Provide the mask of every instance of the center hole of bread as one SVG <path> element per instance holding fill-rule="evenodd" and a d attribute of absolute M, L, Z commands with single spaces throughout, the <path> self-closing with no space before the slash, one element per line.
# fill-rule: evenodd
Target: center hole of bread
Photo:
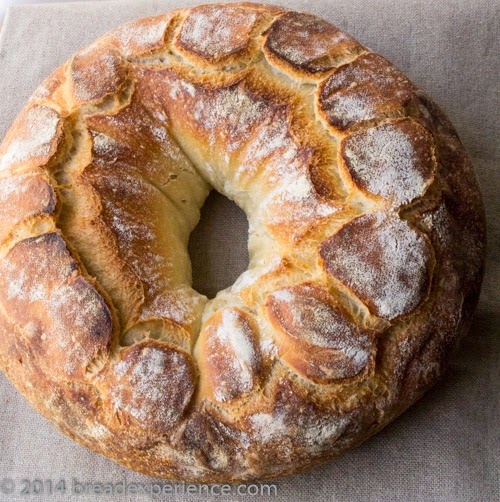
<path fill-rule="evenodd" d="M 199 223 L 191 234 L 188 247 L 192 265 L 193 288 L 212 300 L 218 292 L 232 285 L 240 275 L 248 268 L 249 260 L 247 241 L 249 226 L 245 213 L 233 202 L 213 189 L 201 210 L 201 215 Z"/>

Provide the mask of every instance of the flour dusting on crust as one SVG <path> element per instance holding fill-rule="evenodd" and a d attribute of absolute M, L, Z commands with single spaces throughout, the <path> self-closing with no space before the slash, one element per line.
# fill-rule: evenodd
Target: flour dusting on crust
<path fill-rule="evenodd" d="M 210 319 L 205 325 L 198 342 L 200 355 L 205 361 L 205 377 L 215 400 L 222 402 L 228 401 L 252 390 L 256 382 L 261 369 L 260 353 L 257 344 L 256 335 L 248 317 L 244 312 L 238 309 L 225 308 Z"/>
<path fill-rule="evenodd" d="M 92 285 L 79 274 L 78 266 L 70 255 L 62 238 L 57 234 L 47 234 L 42 236 L 25 240 L 18 243 L 0 263 L 0 290 L 2 294 L 2 304 L 5 310 L 22 321 L 26 335 L 33 347 L 37 347 L 41 363 L 51 367 L 52 374 L 68 379 L 81 378 L 94 357 L 100 354 L 104 355 L 110 341 L 112 332 L 111 315 L 104 301 Z"/>
<path fill-rule="evenodd" d="M 183 9 L 130 23 L 97 40 L 53 73 L 31 97 L 0 149 L 0 365 L 36 408 L 76 440 L 126 466 L 149 475 L 205 483 L 237 482 L 288 475 L 336 456 L 383 428 L 439 378 L 477 303 L 484 261 L 485 233 L 481 199 L 470 162 L 454 130 L 440 111 L 395 67 L 334 26 L 314 16 L 261 5 L 232 3 Z M 188 240 L 209 190 L 208 181 L 245 211 L 249 219 L 250 270 L 211 301 L 192 289 Z"/>
<path fill-rule="evenodd" d="M 361 131 L 345 138 L 341 144 L 340 153 L 357 185 L 371 193 L 385 198 L 392 204 L 397 206 L 410 202 L 414 199 L 423 195 L 433 178 L 434 171 L 433 146 L 431 136 L 424 128 L 414 121 L 407 119 L 382 124 L 378 126 Z"/>
<path fill-rule="evenodd" d="M 17 134 L 12 136 L 10 140 L 0 148 L 0 171 L 4 170 L 16 164 L 32 161 L 42 164 L 48 161 L 48 156 L 54 152 L 56 143 L 59 133 L 59 126 L 61 119 L 58 113 L 51 108 L 44 106 L 33 106 L 22 112 L 14 127 Z"/>
<path fill-rule="evenodd" d="M 78 103 L 98 102 L 115 93 L 124 85 L 127 75 L 127 65 L 123 57 L 115 48 L 100 44 L 93 44 L 77 53 L 73 58 L 70 68 L 71 72 L 71 78 L 74 97 Z"/>
<path fill-rule="evenodd" d="M 375 213 L 362 216 L 348 223 L 330 238 L 323 242 L 320 248 L 320 255 L 327 271 L 353 290 L 360 298 L 368 304 L 377 315 L 391 319 L 413 311 L 425 297 L 430 283 L 430 273 L 432 261 L 432 249 L 427 238 L 410 227 L 408 223 L 394 214 Z"/>
<path fill-rule="evenodd" d="M 266 307 L 269 318 L 280 334 L 278 343 L 283 353 L 282 357 L 295 369 L 309 378 L 330 381 L 349 377 L 359 374 L 368 364 L 373 351 L 373 335 L 355 324 L 335 302 L 326 289 L 312 284 L 306 283 L 274 291 L 267 299 Z"/>
<path fill-rule="evenodd" d="M 182 25 L 177 43 L 184 49 L 204 57 L 216 60 L 245 49 L 249 41 L 252 28 L 258 18 L 258 13 L 240 7 L 224 6 L 213 6 L 201 6 L 193 9 Z"/>
<path fill-rule="evenodd" d="M 283 60 L 294 68 L 312 73 L 324 72 L 337 66 L 353 53 L 361 52 L 362 47 L 359 43 L 346 33 L 320 18 L 306 13 L 289 12 L 278 18 L 271 27 L 265 45 L 264 51 L 273 65 L 274 58 L 268 56 L 273 55 Z"/>
<path fill-rule="evenodd" d="M 325 118 L 326 122 L 337 130 L 344 131 L 349 129 L 353 126 L 365 121 L 401 115 L 408 104 L 415 95 L 415 87 L 400 71 L 381 56 L 371 53 L 359 57 L 352 62 L 344 65 L 335 70 L 330 77 L 321 84 L 318 91 L 318 107 L 321 115 Z"/>
<path fill-rule="evenodd" d="M 154 17 L 147 18 L 131 22 L 124 25 L 111 33 L 109 37 L 127 57 L 134 56 L 138 56 L 161 48 L 165 42 L 165 35 L 172 19 L 172 15 L 162 15 Z"/>
<path fill-rule="evenodd" d="M 184 410 L 188 404 L 194 391 L 194 370 L 191 359 L 187 354 L 160 343 L 150 340 L 125 349 L 120 354 L 119 361 L 113 365 L 105 376 L 106 385 L 103 390 L 107 400 L 115 412 L 122 415 L 122 420 L 126 419 L 126 415 L 132 416 L 138 426 L 147 429 L 151 428 L 163 432 L 169 431 L 180 419 Z"/>
<path fill-rule="evenodd" d="M 284 380 L 280 380 L 276 387 L 270 409 L 250 414 L 247 419 L 253 438 L 258 442 L 263 443 L 267 446 L 277 445 L 280 450 L 288 448 L 292 450 L 299 447 L 310 453 L 317 454 L 328 449 L 344 433 L 352 418 L 350 413 L 339 415 L 326 410 L 320 409 L 302 396 L 290 383 Z"/>

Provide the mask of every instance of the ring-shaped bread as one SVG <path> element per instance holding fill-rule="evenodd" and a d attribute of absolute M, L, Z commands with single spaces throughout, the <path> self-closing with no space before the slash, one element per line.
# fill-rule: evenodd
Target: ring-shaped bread
<path fill-rule="evenodd" d="M 481 198 L 470 162 L 454 129 L 437 107 L 395 67 L 331 24 L 311 15 L 258 4 L 206 5 L 139 20 L 115 30 L 73 56 L 36 90 L 0 147 L 0 367 L 33 406 L 76 441 L 128 467 L 155 476 L 203 482 L 221 482 L 268 478 L 300 471 L 339 454 L 376 433 L 422 395 L 441 376 L 454 346 L 467 328 L 478 297 L 483 264 L 485 235 Z M 187 241 L 211 186 L 236 202 L 249 218 L 250 267 L 232 286 L 210 301 L 192 289 Z"/>

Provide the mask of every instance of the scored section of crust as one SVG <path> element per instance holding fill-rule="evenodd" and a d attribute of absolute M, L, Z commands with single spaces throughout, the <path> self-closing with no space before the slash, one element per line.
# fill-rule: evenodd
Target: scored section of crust
<path fill-rule="evenodd" d="M 23 240 L 16 244 L 0 262 L 0 295 L 2 308 L 15 324 L 22 326 L 23 335 L 30 344 L 30 350 L 35 353 L 40 365 L 52 375 L 65 380 L 83 380 L 87 370 L 97 357 L 105 360 L 112 338 L 113 330 L 111 313 L 105 302 L 91 283 L 83 277 L 76 261 L 72 258 L 62 237 L 57 232 Z"/>
<path fill-rule="evenodd" d="M 342 133 L 362 124 L 371 121 L 389 117 L 403 116 L 405 109 L 413 99 L 416 88 L 402 72 L 378 54 L 370 53 L 359 56 L 353 61 L 338 68 L 326 79 L 319 86 L 317 92 L 317 110 L 320 117 L 334 134 Z"/>
<path fill-rule="evenodd" d="M 222 403 L 232 400 L 250 392 L 258 383 L 262 367 L 261 355 L 258 346 L 258 340 L 255 326 L 250 316 L 240 309 L 236 308 L 225 308 L 212 316 L 209 320 L 205 322 L 197 342 L 196 352 L 201 374 L 201 394 Z"/>
<path fill-rule="evenodd" d="M 253 36 L 255 27 L 261 24 L 267 13 L 254 9 L 250 9 L 241 5 L 222 5 L 204 5 L 191 9 L 181 25 L 173 46 L 185 58 L 195 64 L 200 63 L 201 67 L 232 63 L 256 55 L 259 49 L 256 38 Z"/>
<path fill-rule="evenodd" d="M 255 445 L 262 448 L 258 450 L 259 454 L 254 461 L 268 472 L 279 474 L 279 466 L 275 465 L 276 453 L 283 450 L 296 452 L 302 462 L 310 462 L 312 457 L 330 452 L 337 449 L 339 439 L 349 435 L 350 426 L 359 413 L 354 403 L 344 411 L 338 411 L 329 403 L 324 405 L 316 403 L 307 394 L 307 389 L 298 382 L 285 378 L 280 378 L 271 384 L 270 398 L 264 403 L 260 409 L 247 414 L 244 424 Z M 369 414 L 369 407 L 366 408 L 365 413 Z"/>
<path fill-rule="evenodd" d="M 372 213 L 357 218 L 346 224 L 336 233 L 321 244 L 319 253 L 325 270 L 353 291 L 376 315 L 390 320 L 413 311 L 425 298 L 430 287 L 433 258 L 432 247 L 427 237 L 413 228 L 405 221 L 400 219 L 396 214 L 386 213 Z"/>
<path fill-rule="evenodd" d="M 71 80 L 72 94 L 76 104 L 80 105 L 86 103 L 100 103 L 106 98 L 116 93 L 122 88 L 125 83 L 127 78 L 128 66 L 120 52 L 114 47 L 100 43 L 95 43 L 78 52 L 73 58 L 69 66 Z"/>
<path fill-rule="evenodd" d="M 339 164 L 346 168 L 356 185 L 364 191 L 375 196 L 381 197 L 391 205 L 396 207 L 406 204 L 423 195 L 428 187 L 432 183 L 436 169 L 434 141 L 429 131 L 412 119 L 403 119 L 384 122 L 374 127 L 361 130 L 350 135 L 341 140 L 339 151 Z"/>
<path fill-rule="evenodd" d="M 0 148 L 0 177 L 18 167 L 27 170 L 46 165 L 55 154 L 63 136 L 63 120 L 60 114 L 53 108 L 46 106 L 35 104 L 23 109 L 8 133 Z"/>
<path fill-rule="evenodd" d="M 0 244 L 4 241 L 16 224 L 33 217 L 44 215 L 52 215 L 55 213 L 57 202 L 56 194 L 49 177 L 44 174 L 36 174 L 32 175 L 26 175 L 14 176 L 6 178 L 0 178 Z"/>
<path fill-rule="evenodd" d="M 307 378 L 319 383 L 329 383 L 333 381 L 356 376 L 363 372 L 373 363 L 374 350 L 373 333 L 358 326 L 353 321 L 333 298 L 326 289 L 310 283 L 305 283 L 275 291 L 267 297 L 266 306 L 267 314 L 278 333 L 280 356 L 295 370 Z"/>
<path fill-rule="evenodd" d="M 127 57 L 137 57 L 149 54 L 157 51 L 161 49 L 165 46 L 167 33 L 176 15 L 172 12 L 168 14 L 138 19 L 121 26 L 101 39 L 105 42 L 109 42 L 114 45 Z"/>
<path fill-rule="evenodd" d="M 103 403 L 121 424 L 127 424 L 158 433 L 166 433 L 178 424 L 194 393 L 196 378 L 196 370 L 191 357 L 185 352 L 154 340 L 146 340 L 120 350 L 117 360 L 113 361 L 99 377 L 99 384 L 103 397 Z"/>
<path fill-rule="evenodd" d="M 268 32 L 263 51 L 269 62 L 279 70 L 293 77 L 315 79 L 320 79 L 329 71 L 353 59 L 366 49 L 352 37 L 332 24 L 316 16 L 305 13 L 293 12 L 287 12 L 274 21 Z"/>

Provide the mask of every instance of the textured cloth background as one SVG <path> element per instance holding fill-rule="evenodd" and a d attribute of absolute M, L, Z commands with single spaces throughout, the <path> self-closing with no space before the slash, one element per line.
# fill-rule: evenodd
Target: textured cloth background
<path fill-rule="evenodd" d="M 481 301 L 470 334 L 457 354 L 445 380 L 382 433 L 340 459 L 308 473 L 276 481 L 278 495 L 272 500 L 399 501 L 499 501 L 499 417 L 500 245 L 500 211 L 499 128 L 498 124 L 500 59 L 498 53 L 500 6 L 496 0 L 462 1 L 360 0 L 274 1 L 278 3 L 319 14 L 343 28 L 399 66 L 443 108 L 457 128 L 475 163 L 487 210 L 489 231 L 489 255 Z M 74 3 L 12 8 L 6 17 L 0 43 L 0 138 L 4 134 L 35 87 L 51 70 L 65 61 L 77 50 L 108 30 L 127 20 L 197 3 L 187 0 Z M 4 376 L 0 373 L 0 501 L 27 500 L 20 495 L 23 479 L 58 480 L 65 479 L 69 489 L 73 478 L 82 482 L 152 482 L 149 478 L 133 473 L 79 446 L 55 430 L 28 405 Z M 240 210 L 220 196 L 212 195 L 203 212 L 205 221 L 195 232 L 190 244 L 197 289 L 211 295 L 230 284 L 247 265 L 246 236 L 247 222 Z M 77 497 L 81 500 L 149 500 L 152 496 L 110 497 Z M 38 495 L 35 500 L 69 500 L 61 495 Z M 6 494 L 10 485 L 1 482 L 5 479 L 15 482 L 14 494 Z M 187 495 L 176 497 L 180 501 L 205 499 Z M 244 500 L 233 495 L 225 500 Z"/>
<path fill-rule="evenodd" d="M 62 3 L 63 0 L 0 0 L 0 25 L 1 27 L 6 12 L 8 8 L 15 5 L 26 4 Z M 72 2 L 87 1 L 85 0 L 72 0 Z M 93 0 L 96 1 L 106 1 L 104 0 Z"/>

